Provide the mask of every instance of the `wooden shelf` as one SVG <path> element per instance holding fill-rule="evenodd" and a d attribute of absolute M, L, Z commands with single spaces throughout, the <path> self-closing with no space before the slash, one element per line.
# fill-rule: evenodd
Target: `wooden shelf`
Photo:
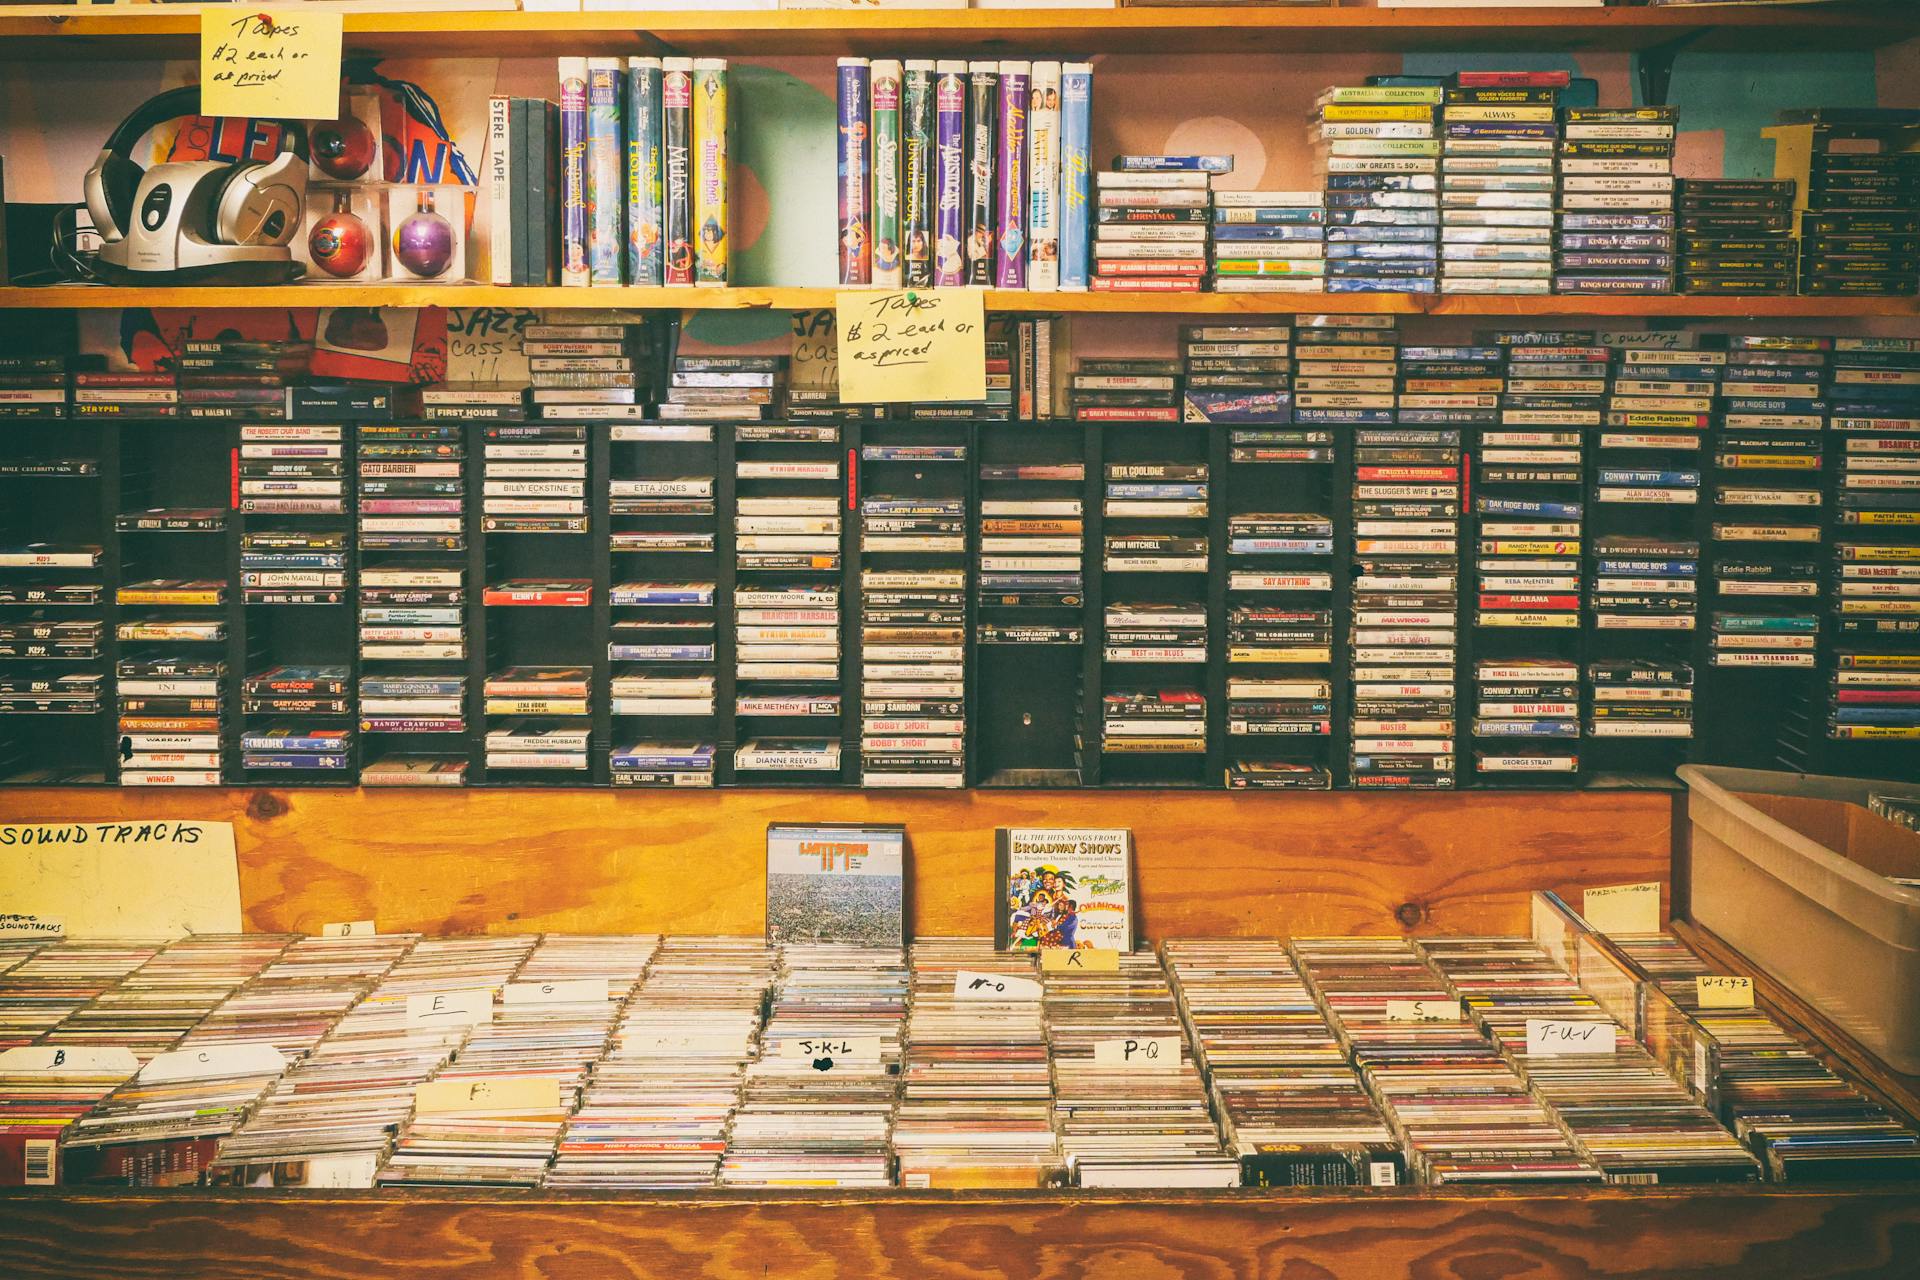
<path fill-rule="evenodd" d="M 1911 1276 L 1911 1239 L 1920 1226 L 1920 1190 L 1908 1185 L 1806 1187 L 1180 1192 L 853 1192 L 527 1193 L 475 1191 L 131 1192 L 53 1190 L 0 1193 L 10 1280 L 257 1280 L 262 1274 L 419 1280 L 542 1280 L 547 1277 L 675 1278 L 968 1276 L 1055 1280 L 1084 1276 L 1310 1276 L 1399 1280 L 1446 1275 L 1524 1275 L 1532 1280 L 1641 1276 L 1800 1280 Z"/>
<path fill-rule="evenodd" d="M 1586 316 L 1746 318 L 1856 318 L 1920 316 L 1920 300 L 1912 297 L 1820 297 L 1411 295 L 1407 294 L 1129 294 L 987 290 L 986 308 L 998 312 L 1217 315 L 1278 315 L 1336 313 L 1424 314 L 1459 317 Z M 0 288 L 0 309 L 219 308 L 490 306 L 554 309 L 806 310 L 833 307 L 838 290 L 830 287 L 661 288 L 645 287 L 580 288 L 386 284 L 352 285 L 298 284 L 281 286 L 165 288 L 86 285 Z"/>
<path fill-rule="evenodd" d="M 1883 2 L 1801 8 L 1642 7 L 1562 10 L 1526 6 L 1385 10 L 1369 7 L 1193 7 L 1089 9 L 662 11 L 563 13 L 497 11 L 345 14 L 347 52 L 419 57 L 588 55 L 672 51 L 695 55 L 953 54 L 977 57 L 1047 51 L 1058 53 L 1369 53 L 1512 50 L 1548 52 L 1635 51 L 1686 39 L 1698 51 L 1793 51 L 1878 48 L 1920 36 L 1920 14 L 1912 4 Z M 0 61 L 194 58 L 198 45 L 198 5 L 170 6 L 111 15 L 49 8 L 0 15 Z"/>

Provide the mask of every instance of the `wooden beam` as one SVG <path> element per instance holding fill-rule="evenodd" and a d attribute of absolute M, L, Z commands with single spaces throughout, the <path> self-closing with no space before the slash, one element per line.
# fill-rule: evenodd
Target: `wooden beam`
<path fill-rule="evenodd" d="M 1671 792 L 1474 792 L 1426 794 L 1032 791 L 876 794 L 847 790 L 596 791 L 592 790 L 119 790 L 48 788 L 0 791 L 0 821 L 187 818 L 236 822 L 245 920 L 251 930 L 317 930 L 325 922 L 373 918 L 383 930 L 762 933 L 764 926 L 764 830 L 769 822 L 898 821 L 907 824 L 913 852 L 910 898 L 914 932 L 934 936 L 991 933 L 993 829 L 998 826 L 1131 826 L 1135 832 L 1137 892 L 1143 936 L 1527 932 L 1527 894 L 1669 877 Z"/>

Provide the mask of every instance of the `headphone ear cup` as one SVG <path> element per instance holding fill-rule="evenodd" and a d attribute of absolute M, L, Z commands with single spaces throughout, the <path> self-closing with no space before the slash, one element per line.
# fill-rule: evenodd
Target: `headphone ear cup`
<path fill-rule="evenodd" d="M 235 244 L 239 242 L 238 229 L 234 222 L 237 207 L 229 209 L 229 196 L 235 194 L 235 184 L 247 171 L 259 167 L 260 161 L 241 161 L 230 166 L 218 179 L 212 191 L 207 210 L 206 236 L 209 241 L 221 244 Z"/>
<path fill-rule="evenodd" d="M 134 202 L 143 170 L 128 158 L 117 155 L 107 155 L 102 161 L 100 167 L 100 183 L 110 218 L 123 237 L 129 233 L 134 217 Z"/>

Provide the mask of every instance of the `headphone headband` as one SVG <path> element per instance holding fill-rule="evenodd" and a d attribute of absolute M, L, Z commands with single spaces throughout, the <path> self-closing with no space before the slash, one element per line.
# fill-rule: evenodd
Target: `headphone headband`
<path fill-rule="evenodd" d="M 156 126 L 174 119 L 200 114 L 200 86 L 188 85 L 165 91 L 150 99 L 125 119 L 108 138 L 103 149 L 107 154 L 131 160 L 131 148 L 143 135 Z M 291 149 L 304 160 L 310 158 L 307 130 L 302 121 L 276 120 L 283 130 L 282 149 Z"/>

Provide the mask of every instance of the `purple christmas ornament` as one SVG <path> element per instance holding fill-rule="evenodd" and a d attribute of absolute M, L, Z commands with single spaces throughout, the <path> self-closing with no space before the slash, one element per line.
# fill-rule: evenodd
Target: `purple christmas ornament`
<path fill-rule="evenodd" d="M 394 235 L 394 251 L 397 260 L 413 274 L 423 277 L 436 277 L 446 270 L 454 255 L 455 241 L 453 229 L 447 219 L 428 207 L 423 207 L 402 221 Z"/>

